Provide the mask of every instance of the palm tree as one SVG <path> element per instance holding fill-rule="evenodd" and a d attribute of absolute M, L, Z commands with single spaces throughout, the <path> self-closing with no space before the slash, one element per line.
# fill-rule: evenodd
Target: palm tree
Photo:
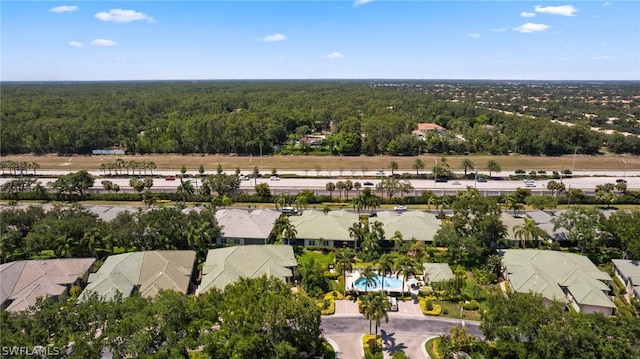
<path fill-rule="evenodd" d="M 497 161 L 493 160 L 489 160 L 487 163 L 486 168 L 489 172 L 489 173 L 490 178 L 493 172 L 500 173 L 502 169 L 500 164 Z"/>
<path fill-rule="evenodd" d="M 353 250 L 349 248 L 344 248 L 336 251 L 335 261 L 336 265 L 336 270 L 342 273 L 346 286 L 346 273 L 347 271 L 351 272 L 353 269 L 353 265 L 355 262 L 355 254 Z"/>
<path fill-rule="evenodd" d="M 469 159 L 468 158 L 464 158 L 462 161 L 462 164 L 461 164 L 464 170 L 464 175 L 466 178 L 468 170 L 471 169 L 475 168 L 475 166 L 473 162 Z"/>
<path fill-rule="evenodd" d="M 417 158 L 414 162 L 412 168 L 416 170 L 416 175 L 418 175 L 420 170 L 425 168 L 425 165 L 423 161 L 419 158 Z"/>
<path fill-rule="evenodd" d="M 397 162 L 395 161 L 391 161 L 390 163 L 390 167 L 392 176 L 394 175 L 394 171 L 398 170 L 399 168 L 399 166 Z"/>
<path fill-rule="evenodd" d="M 401 296 L 404 297 L 404 290 L 406 282 L 411 275 L 415 275 L 416 271 L 415 265 L 415 261 L 411 258 L 405 255 L 403 255 L 400 259 L 396 268 L 397 270 L 396 274 L 396 278 L 402 274 L 403 282 L 401 292 Z"/>
<path fill-rule="evenodd" d="M 327 182 L 325 186 L 325 188 L 329 193 L 331 199 L 332 197 L 332 192 L 335 191 L 336 187 L 335 183 L 331 182 Z"/>
<path fill-rule="evenodd" d="M 539 243 L 539 239 L 545 237 L 546 233 L 541 229 L 537 227 L 534 219 L 524 218 L 524 225 L 518 225 L 513 227 L 515 237 L 520 240 L 521 247 L 524 248 L 526 247 L 526 241 L 532 241 L 535 247 L 537 247 Z"/>
<path fill-rule="evenodd" d="M 352 199 L 352 204 L 355 210 L 356 209 L 358 213 L 359 214 L 361 210 L 365 208 L 367 204 L 366 201 L 366 200 L 362 194 Z"/>
<path fill-rule="evenodd" d="M 402 247 L 403 241 L 404 241 L 402 233 L 399 231 L 395 231 L 393 237 L 392 235 L 391 240 L 394 244 L 394 249 L 396 250 Z"/>
<path fill-rule="evenodd" d="M 31 168 L 33 171 L 34 177 L 36 174 L 36 170 L 40 168 L 40 165 L 36 162 L 32 162 L 31 164 Z"/>
<path fill-rule="evenodd" d="M 302 209 L 306 209 L 309 202 L 309 199 L 307 195 L 302 193 L 297 195 L 295 202 L 296 206 L 296 207 L 298 210 L 302 208 Z"/>
<path fill-rule="evenodd" d="M 390 304 L 383 292 L 374 292 L 369 300 L 369 304 L 368 309 L 369 318 L 375 321 L 375 337 L 377 338 L 378 327 L 379 328 L 381 324 L 381 319 L 385 318 L 385 323 L 388 323 L 389 319 L 388 315 L 388 311 L 390 308 Z"/>
<path fill-rule="evenodd" d="M 283 237 L 287 240 L 287 244 L 290 244 L 292 239 L 294 239 L 295 240 L 297 235 L 297 231 L 294 225 L 290 223 L 290 222 L 287 216 L 286 220 L 283 219 L 283 225 L 282 223 L 283 229 Z"/>
<path fill-rule="evenodd" d="M 279 194 L 274 200 L 275 206 L 276 204 L 276 209 L 278 210 L 283 207 L 284 207 L 288 204 L 288 200 L 286 194 L 284 193 Z"/>
<path fill-rule="evenodd" d="M 349 229 L 349 235 L 354 241 L 354 249 L 357 249 L 358 245 L 358 242 L 364 240 L 365 232 L 366 232 L 364 228 L 362 227 L 361 223 L 354 223 Z"/>
<path fill-rule="evenodd" d="M 382 277 L 381 282 L 381 289 L 383 293 L 384 291 L 384 279 L 387 274 L 392 274 L 394 269 L 394 261 L 391 255 L 387 253 L 388 254 L 384 254 L 379 258 L 378 262 L 378 266 L 377 268 Z"/>
<path fill-rule="evenodd" d="M 361 275 L 364 279 L 365 289 L 365 293 L 367 293 L 368 286 L 372 286 L 376 284 L 376 283 L 375 279 L 377 275 L 375 271 L 373 266 L 368 266 L 366 267 L 365 267 L 361 274 Z"/>
<path fill-rule="evenodd" d="M 345 199 L 348 199 L 349 190 L 350 192 L 353 188 L 353 184 L 351 180 L 347 180 L 344 182 L 344 186 L 343 188 L 345 191 Z"/>

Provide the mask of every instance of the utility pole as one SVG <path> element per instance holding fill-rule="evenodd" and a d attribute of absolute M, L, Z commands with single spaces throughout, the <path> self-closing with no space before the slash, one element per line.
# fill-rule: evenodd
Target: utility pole
<path fill-rule="evenodd" d="M 434 188 L 436 188 L 437 184 L 437 177 L 438 165 L 437 158 L 434 158 L 435 163 L 434 180 Z"/>

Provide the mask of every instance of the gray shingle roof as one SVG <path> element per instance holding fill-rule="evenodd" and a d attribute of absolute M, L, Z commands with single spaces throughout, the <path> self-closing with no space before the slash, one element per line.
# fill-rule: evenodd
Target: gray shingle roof
<path fill-rule="evenodd" d="M 36 303 L 37 297 L 58 296 L 66 293 L 68 286 L 76 282 L 91 266 L 95 262 L 95 258 L 78 258 L 76 259 L 62 259 L 30 260 L 7 263 L 0 266 L 0 282 L 3 305 L 10 302 L 6 310 L 15 312 L 25 310 Z"/>
<path fill-rule="evenodd" d="M 612 261 L 617 270 L 622 274 L 624 278 L 631 281 L 635 295 L 640 299 L 640 260 L 633 260 L 613 259 Z"/>
<path fill-rule="evenodd" d="M 288 245 L 255 245 L 253 246 L 238 246 L 213 249 L 209 250 L 205 264 L 202 270 L 204 275 L 197 293 L 203 293 L 214 287 L 222 289 L 227 285 L 236 281 L 240 278 L 256 278 L 264 274 L 284 280 L 293 276 L 291 268 L 298 265 L 293 251 L 293 247 Z"/>
<path fill-rule="evenodd" d="M 430 282 L 436 282 L 444 280 L 448 280 L 453 278 L 453 273 L 451 269 L 447 263 L 423 263 L 424 275 L 426 279 Z"/>

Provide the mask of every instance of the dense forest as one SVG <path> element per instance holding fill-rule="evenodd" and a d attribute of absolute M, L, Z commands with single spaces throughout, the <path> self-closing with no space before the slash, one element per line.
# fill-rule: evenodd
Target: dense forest
<path fill-rule="evenodd" d="M 260 153 L 364 155 L 414 155 L 422 153 L 484 153 L 495 154 L 518 153 L 532 155 L 560 155 L 570 153 L 596 154 L 605 146 L 612 152 L 640 154 L 640 137 L 619 134 L 607 135 L 591 130 L 592 122 L 615 113 L 627 121 L 620 130 L 638 126 L 628 121 L 637 111 L 633 102 L 625 107 L 599 106 L 606 112 L 586 119 L 583 111 L 597 112 L 598 106 L 562 99 L 545 105 L 548 110 L 530 107 L 535 116 L 504 112 L 500 106 L 479 105 L 476 96 L 457 98 L 458 85 L 443 93 L 444 86 L 411 83 L 404 86 L 361 81 L 227 81 L 223 82 L 135 82 L 71 83 L 2 83 L 2 99 L 0 150 L 3 154 L 34 153 L 86 154 L 95 149 L 122 147 L 129 153 L 191 153 L 256 155 Z M 421 122 L 435 122 L 446 129 L 443 133 L 428 132 L 423 141 L 410 134 Z M 585 86 L 584 90 L 599 97 L 619 98 L 618 87 Z M 495 93 L 512 93 L 513 104 L 526 95 L 520 88 L 511 89 L 508 84 L 490 86 Z M 562 96 L 563 87 L 557 86 L 551 99 Z M 551 122 L 552 118 L 570 122 L 572 126 Z M 557 115 L 559 106 L 565 112 L 562 117 Z M 316 142 L 307 138 L 318 134 Z"/>

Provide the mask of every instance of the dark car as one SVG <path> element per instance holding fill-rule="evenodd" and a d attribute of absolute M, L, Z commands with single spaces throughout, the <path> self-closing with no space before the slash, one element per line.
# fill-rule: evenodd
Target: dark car
<path fill-rule="evenodd" d="M 478 177 L 477 182 L 487 182 L 487 179 L 485 178 L 479 178 Z"/>
<path fill-rule="evenodd" d="M 371 182 L 367 181 L 362 184 L 365 186 L 371 186 L 375 185 Z"/>
<path fill-rule="evenodd" d="M 173 176 L 168 176 L 164 178 L 166 179 L 164 180 L 169 181 L 174 181 L 177 179 Z"/>
<path fill-rule="evenodd" d="M 624 179 L 619 179 L 621 178 L 617 179 L 616 178 L 616 183 L 625 183 L 628 182 Z"/>

